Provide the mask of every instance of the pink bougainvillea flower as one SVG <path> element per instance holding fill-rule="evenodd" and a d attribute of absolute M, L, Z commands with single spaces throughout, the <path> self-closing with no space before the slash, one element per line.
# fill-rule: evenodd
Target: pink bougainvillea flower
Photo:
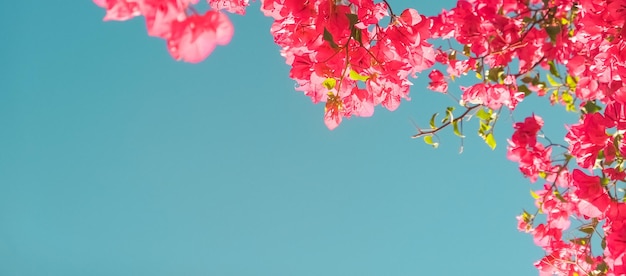
<path fill-rule="evenodd" d="M 225 10 L 231 13 L 235 13 L 237 14 L 244 15 L 246 7 L 249 6 L 249 0 L 208 0 L 209 5 L 215 10 Z"/>
<path fill-rule="evenodd" d="M 509 145 L 507 148 L 507 158 L 512 161 L 519 163 L 519 169 L 525 176 L 530 178 L 531 182 L 536 182 L 539 172 L 546 172 L 552 169 L 550 156 L 552 152 L 552 148 L 547 148 L 537 141 L 537 135 L 544 123 L 542 118 L 534 114 L 530 117 L 527 117 L 524 122 L 518 122 L 514 124 L 515 131 L 512 136 L 508 141 Z"/>
<path fill-rule="evenodd" d="M 570 145 L 570 151 L 576 158 L 579 165 L 584 168 L 592 168 L 601 149 L 602 150 L 611 139 L 611 137 L 606 133 L 606 129 L 614 127 L 616 123 L 598 113 L 584 114 L 582 121 L 570 127 L 565 139 Z"/>
<path fill-rule="evenodd" d="M 515 90 L 508 86 L 500 84 L 489 84 L 479 83 L 469 87 L 460 87 L 463 92 L 462 98 L 464 102 L 468 102 L 474 104 L 482 104 L 492 109 L 498 109 L 503 105 L 507 106 L 509 109 L 513 110 L 519 101 L 520 102 L 523 98 L 523 93 L 515 91 Z"/>
<path fill-rule="evenodd" d="M 601 218 L 608 208 L 611 201 L 609 196 L 601 185 L 600 177 L 596 176 L 589 176 L 580 170 L 575 168 L 572 175 L 572 179 L 576 188 L 575 192 L 576 196 L 582 201 L 578 204 L 580 213 L 591 218 Z"/>
<path fill-rule="evenodd" d="M 445 81 L 444 76 L 440 71 L 435 69 L 429 73 L 429 77 L 431 81 L 428 86 L 428 88 L 434 91 L 445 93 L 447 92 L 448 86 L 447 82 Z"/>
<path fill-rule="evenodd" d="M 103 20 L 106 21 L 112 20 L 123 21 L 141 15 L 137 1 L 127 0 L 94 0 L 94 3 L 99 6 L 106 9 L 106 14 Z"/>
<path fill-rule="evenodd" d="M 537 140 L 537 133 L 540 131 L 544 124 L 543 120 L 540 116 L 533 114 L 532 116 L 525 118 L 524 122 L 518 122 L 514 124 L 515 131 L 513 135 L 511 140 L 516 144 L 525 146 L 527 145 L 532 146 L 536 144 Z"/>
<path fill-rule="evenodd" d="M 609 19 L 615 20 L 615 22 L 610 22 L 616 24 L 621 27 L 624 22 L 626 19 L 626 0 L 607 0 L 607 7 L 606 12 L 607 10 Z"/>
<path fill-rule="evenodd" d="M 432 17 L 423 16 L 413 9 L 407 9 L 384 20 L 392 12 L 386 0 L 261 0 L 261 11 L 274 19 L 270 31 L 286 62 L 291 68 L 289 75 L 299 86 L 295 90 L 301 91 L 315 103 L 325 102 L 324 122 L 331 131 L 349 116 L 371 116 L 378 104 L 392 111 L 399 107 L 402 99 L 409 100 L 410 77 L 429 69 L 429 89 L 448 94 L 447 75 L 453 80 L 469 73 L 499 68 L 505 75 L 492 76 L 461 88 L 463 102 L 498 110 L 504 106 L 512 110 L 525 96 L 520 90 L 543 96 L 556 89 L 547 99 L 553 104 L 564 100 L 562 89 L 575 93 L 575 105 L 584 108 L 579 122 L 569 127 L 565 140 L 570 146 L 562 146 L 546 138 L 547 145 L 537 140 L 544 121 L 534 115 L 514 124 L 515 131 L 508 141 L 507 157 L 518 164 L 520 172 L 532 182 L 545 179 L 543 188 L 532 192 L 538 212 L 534 214 L 525 212 L 518 218 L 518 230 L 532 234 L 535 243 L 545 251 L 545 257 L 535 263 L 540 275 L 590 275 L 596 269 L 603 275 L 626 275 L 626 204 L 617 189 L 626 179 L 623 163 L 626 152 L 626 30 L 626 0 L 458 0 L 456 7 Z M 142 14 L 145 18 L 149 35 L 165 39 L 170 53 L 177 60 L 200 63 L 218 46 L 230 43 L 234 28 L 223 12 L 244 14 L 250 0 L 206 0 L 212 10 L 201 15 L 191 7 L 200 0 L 93 0 L 97 5 L 106 9 L 104 20 L 125 20 Z M 536 70 L 555 67 L 566 68 L 565 84 L 560 86 L 535 81 Z M 455 39 L 463 48 L 433 49 L 430 38 Z M 604 231 L 604 252 L 592 254 L 591 245 L 600 230 Z M 572 218 L 587 224 L 576 226 L 584 233 L 593 232 L 592 237 L 563 232 L 570 228 Z M 598 104 L 603 112 L 588 109 L 592 103 Z M 431 67 L 436 63 L 443 64 L 444 73 Z M 565 149 L 565 161 L 555 157 Z M 545 220 L 538 225 L 532 225 L 541 215 Z"/>
<path fill-rule="evenodd" d="M 341 123 L 343 115 L 343 105 L 339 97 L 330 93 L 329 93 L 327 102 L 326 102 L 324 118 L 324 122 L 329 129 L 332 130 L 334 129 Z"/>
<path fill-rule="evenodd" d="M 366 29 L 369 25 L 378 23 L 379 20 L 388 15 L 387 9 L 387 5 L 383 2 L 377 3 L 375 5 L 373 0 L 348 0 L 352 3 L 359 7 L 358 14 L 359 22 L 354 26 L 360 29 Z"/>
<path fill-rule="evenodd" d="M 229 43 L 233 35 L 234 30 L 232 24 L 226 15 L 215 11 L 208 11 L 203 15 L 193 15 L 188 17 L 183 21 L 177 21 L 172 24 L 172 34 L 167 43 L 168 49 L 170 53 L 175 59 L 193 63 L 198 63 L 208 57 L 217 45 L 225 45 Z"/>
<path fill-rule="evenodd" d="M 150 36 L 160 37 L 166 39 L 170 37 L 172 30 L 172 24 L 176 21 L 183 21 L 186 17 L 186 10 L 189 5 L 196 4 L 199 0 L 141 0 L 139 4 L 140 9 L 146 20 L 147 29 Z"/>
<path fill-rule="evenodd" d="M 556 241 L 557 243 L 561 240 L 562 232 L 560 229 L 554 228 L 550 228 L 544 224 L 539 224 L 532 233 L 535 244 L 543 248 L 548 248 L 552 246 Z"/>
<path fill-rule="evenodd" d="M 521 216 L 516 216 L 516 218 L 518 222 L 517 227 L 520 232 L 531 233 L 534 229 L 533 230 L 533 225 L 527 221 L 527 220 L 524 215 L 519 215 Z"/>
<path fill-rule="evenodd" d="M 610 204 L 609 211 L 605 213 L 607 220 L 603 228 L 606 234 L 606 247 L 604 251 L 605 262 L 612 268 L 615 275 L 622 275 L 626 274 L 626 203 L 612 201 Z"/>

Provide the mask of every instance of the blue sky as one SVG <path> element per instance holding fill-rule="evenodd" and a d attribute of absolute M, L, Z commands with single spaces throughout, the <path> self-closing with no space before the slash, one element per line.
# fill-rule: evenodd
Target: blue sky
<path fill-rule="evenodd" d="M 411 120 L 426 127 L 430 115 L 456 103 L 426 89 L 427 74 L 414 81 L 411 99 L 394 112 L 378 108 L 373 118 L 350 118 L 334 131 L 327 130 L 322 121 L 323 105 L 316 105 L 296 90 L 269 32 L 271 20 L 262 16 L 255 2 L 245 16 L 231 16 L 236 29 L 231 45 L 220 47 L 204 62 L 195 65 L 172 61 L 162 40 L 148 37 L 142 19 L 125 22 L 102 22 L 104 11 L 89 1 L 61 1 L 44 5 L 35 1 L 5 1 L 0 9 L 3 39 L 0 89 L 0 275 L 275 275 L 535 275 L 532 263 L 543 255 L 528 235 L 517 232 L 515 216 L 524 208 L 534 210 L 528 181 L 519 174 L 516 165 L 505 158 L 505 139 L 511 134 L 511 117 L 503 116 L 497 129 L 498 148 L 492 152 L 475 134 L 478 122 L 467 123 L 464 153 L 459 155 L 459 141 L 450 130 L 444 131 L 439 150 L 409 137 L 416 132 Z M 577 116 L 564 114 L 561 107 L 549 109 L 546 100 L 529 98 L 513 116 L 519 121 L 534 111 L 546 118 L 546 129 L 560 142 L 564 123 L 572 123 Z M 435 2 L 390 1 L 396 11 L 412 5 L 427 15 L 453 6 L 453 0 Z"/>

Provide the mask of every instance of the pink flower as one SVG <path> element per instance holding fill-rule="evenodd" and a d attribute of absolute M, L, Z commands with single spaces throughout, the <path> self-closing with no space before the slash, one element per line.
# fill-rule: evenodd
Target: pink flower
<path fill-rule="evenodd" d="M 225 10 L 229 12 L 244 15 L 246 7 L 249 6 L 249 0 L 208 0 L 210 6 L 215 10 Z"/>
<path fill-rule="evenodd" d="M 479 83 L 469 87 L 460 87 L 463 92 L 462 97 L 463 101 L 475 104 L 482 104 L 492 109 L 498 109 L 503 105 L 507 106 L 509 109 L 513 110 L 519 101 L 520 102 L 523 98 L 523 93 L 515 91 L 508 86 L 500 84 L 489 84 Z"/>
<path fill-rule="evenodd" d="M 229 43 L 233 34 L 233 26 L 229 19 L 224 14 L 213 11 L 208 11 L 203 15 L 193 15 L 180 22 L 177 21 L 172 24 L 172 34 L 167 43 L 169 52 L 175 59 L 193 63 L 198 63 L 208 57 L 217 45 L 225 45 Z"/>
<path fill-rule="evenodd" d="M 518 222 L 517 227 L 520 232 L 524 232 L 529 233 L 533 231 L 533 227 L 531 223 L 525 219 L 523 215 L 519 215 L 521 216 L 516 216 L 516 218 Z"/>
<path fill-rule="evenodd" d="M 329 95 L 328 99 L 326 103 L 324 118 L 324 122 L 328 129 L 332 130 L 336 128 L 340 124 L 342 120 L 343 114 L 342 115 L 343 107 L 341 101 L 338 96 L 334 95 Z"/>
<path fill-rule="evenodd" d="M 429 77 L 431 81 L 428 86 L 428 88 L 434 91 L 445 93 L 447 92 L 448 86 L 447 82 L 446 82 L 442 73 L 438 70 L 435 69 L 429 73 Z"/>
<path fill-rule="evenodd" d="M 512 136 L 511 140 L 515 145 L 524 146 L 534 146 L 537 141 L 537 134 L 544 125 L 543 119 L 539 116 L 534 114 L 530 117 L 525 118 L 524 122 L 518 122 L 514 124 L 515 133 Z"/>
<path fill-rule="evenodd" d="M 534 229 L 533 233 L 534 241 L 536 245 L 541 247 L 545 249 L 554 248 L 555 245 L 562 243 L 561 239 L 562 233 L 561 229 L 550 228 L 544 224 L 540 224 Z"/>
<path fill-rule="evenodd" d="M 103 20 L 107 21 L 111 20 L 124 21 L 141 14 L 138 5 L 136 1 L 120 0 L 94 0 L 94 3 L 99 6 L 106 9 L 106 14 Z"/>
<path fill-rule="evenodd" d="M 584 168 L 592 168 L 595 163 L 597 157 L 600 150 L 604 148 L 611 138 L 606 132 L 606 129 L 613 127 L 615 123 L 598 113 L 584 114 L 581 122 L 570 127 L 565 139 L 570 145 L 570 151 L 576 158 L 579 165 Z"/>
<path fill-rule="evenodd" d="M 535 115 L 526 118 L 524 122 L 518 122 L 514 124 L 515 131 L 512 136 L 508 141 L 509 145 L 507 148 L 507 158 L 512 161 L 519 163 L 519 169 L 525 176 L 530 178 L 531 182 L 535 182 L 539 173 L 548 171 L 552 168 L 550 156 L 552 152 L 551 148 L 545 148 L 541 143 L 537 142 L 537 134 L 543 125 L 543 121 L 541 117 Z"/>
<path fill-rule="evenodd" d="M 576 188 L 575 194 L 580 200 L 578 207 L 580 213 L 591 218 L 601 218 L 608 208 L 611 201 L 610 197 L 600 183 L 600 177 L 596 176 L 589 176 L 587 175 L 579 169 L 574 169 L 572 176 L 573 183 Z"/>

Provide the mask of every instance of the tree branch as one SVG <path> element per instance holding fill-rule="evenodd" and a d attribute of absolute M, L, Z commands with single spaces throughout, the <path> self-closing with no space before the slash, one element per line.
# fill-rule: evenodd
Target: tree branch
<path fill-rule="evenodd" d="M 418 129 L 418 133 L 410 137 L 414 139 L 426 135 L 431 135 L 436 133 L 453 123 L 463 119 L 469 112 L 483 105 L 474 105 L 476 106 L 466 107 L 466 111 L 459 116 L 448 122 L 434 129 L 429 130 L 425 131 Z"/>

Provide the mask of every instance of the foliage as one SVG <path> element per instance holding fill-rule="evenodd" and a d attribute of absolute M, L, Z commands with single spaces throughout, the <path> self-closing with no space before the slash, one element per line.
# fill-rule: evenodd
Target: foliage
<path fill-rule="evenodd" d="M 359 0 L 263 0 L 260 11 L 275 20 L 270 31 L 290 67 L 290 77 L 298 83 L 298 88 L 315 103 L 325 102 L 324 122 L 330 130 L 336 128 L 346 116 L 372 116 L 376 105 L 395 111 L 403 99 L 409 99 L 410 78 L 428 69 L 430 82 L 427 88 L 447 95 L 450 81 L 469 75 L 476 76 L 476 84 L 459 88 L 462 93 L 458 107 L 447 107 L 440 118 L 436 113 L 429 120 L 430 129 L 419 129 L 414 138 L 422 137 L 427 144 L 438 146 L 436 135 L 440 130 L 451 126 L 455 135 L 463 138 L 463 119 L 476 118 L 479 122 L 478 134 L 492 149 L 496 147 L 494 128 L 502 109 L 514 110 L 528 95 L 546 96 L 553 105 L 559 104 L 581 116 L 579 122 L 568 127 L 564 146 L 542 136 L 543 118 L 534 115 L 514 124 L 514 132 L 507 145 L 507 158 L 519 164 L 520 172 L 532 182 L 543 181 L 543 188 L 530 192 L 538 209 L 534 212 L 524 211 L 518 218 L 518 229 L 533 236 L 535 244 L 545 250 L 545 257 L 535 263 L 541 275 L 626 275 L 626 194 L 623 188 L 626 177 L 624 167 L 626 152 L 626 45 L 626 0 L 459 0 L 456 6 L 435 16 L 427 17 L 410 8 L 396 14 L 387 1 Z M 140 15 L 145 17 L 148 34 L 166 40 L 168 50 L 175 59 L 190 62 L 201 62 L 218 46 L 228 44 L 233 34 L 233 26 L 223 11 L 245 15 L 249 0 L 208 0 L 211 9 L 202 14 L 193 9 L 199 0 L 93 0 L 107 11 L 104 20 L 126 20 Z M 449 48 L 435 47 L 429 42 L 438 39 L 448 41 Z M 592 243 L 599 244 L 602 252 L 592 252 Z M 578 221 L 575 231 L 570 228 L 572 220 Z M 537 222 L 540 215 L 546 222 Z"/>

